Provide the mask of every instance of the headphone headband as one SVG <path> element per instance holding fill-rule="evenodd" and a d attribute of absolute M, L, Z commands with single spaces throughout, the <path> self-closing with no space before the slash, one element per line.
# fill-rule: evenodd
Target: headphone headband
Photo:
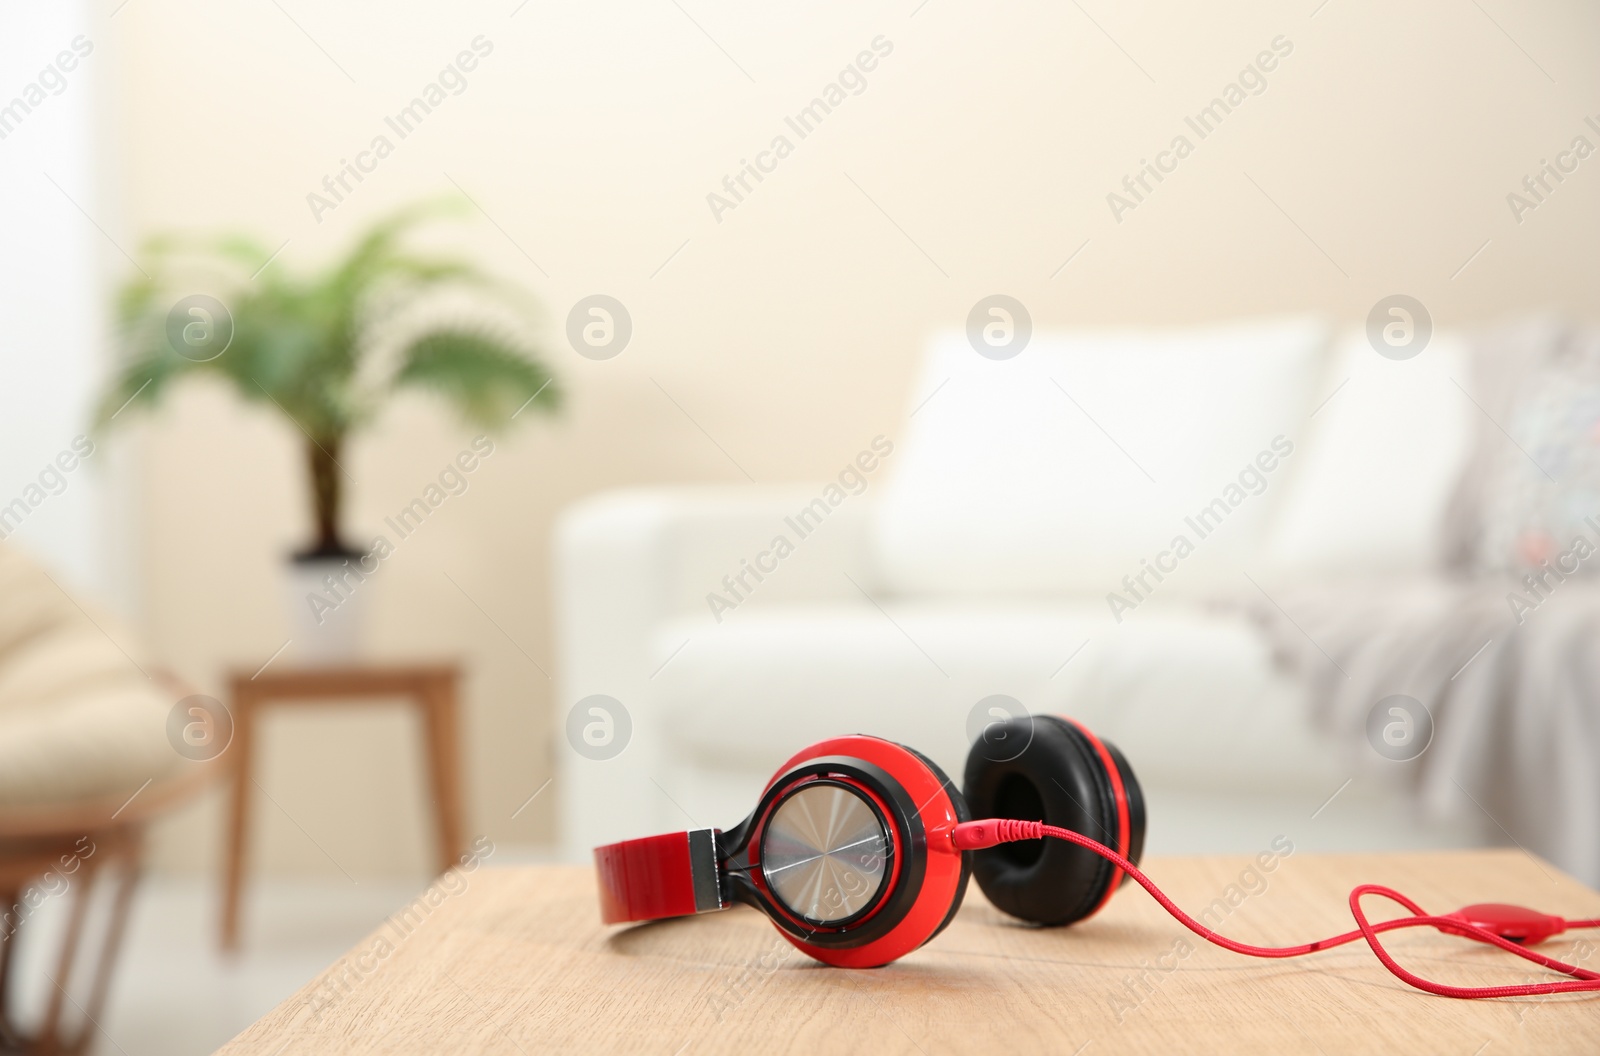
<path fill-rule="evenodd" d="M 718 829 L 698 829 L 619 842 L 595 848 L 594 857 L 599 881 L 602 921 L 607 924 L 644 921 L 714 911 L 730 904 L 719 867 L 717 847 Z"/>

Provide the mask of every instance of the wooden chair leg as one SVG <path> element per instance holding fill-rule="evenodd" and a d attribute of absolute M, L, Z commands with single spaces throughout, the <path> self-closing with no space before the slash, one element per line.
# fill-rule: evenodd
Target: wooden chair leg
<path fill-rule="evenodd" d="M 229 818 L 226 834 L 222 899 L 221 948 L 232 953 L 238 949 L 239 909 L 244 861 L 248 836 L 250 794 L 253 784 L 253 755 L 254 701 L 250 694 L 236 689 L 233 695 L 233 739 L 227 750 L 231 754 Z"/>
<path fill-rule="evenodd" d="M 108 994 L 112 969 L 119 953 L 131 912 L 132 901 L 142 870 L 142 834 L 137 833 L 119 858 L 117 887 L 110 910 L 98 960 L 83 1008 L 86 1020 L 69 1050 L 77 1054 L 88 1050 L 93 1032 L 97 1027 Z"/>
<path fill-rule="evenodd" d="M 93 841 L 98 845 L 92 859 L 82 861 L 77 871 L 69 876 L 67 896 L 71 900 L 67 927 L 58 952 L 45 1010 L 31 1036 L 17 1029 L 6 1006 L 8 979 L 18 935 L 9 931 L 0 942 L 0 1052 L 26 1053 L 32 1056 L 78 1056 L 89 1049 L 108 995 L 111 973 L 122 943 L 139 875 L 141 833 L 134 827 L 95 832 Z M 117 885 L 100 939 L 85 941 L 85 933 L 100 875 L 109 868 L 117 872 Z M 89 992 L 83 1002 L 71 997 L 70 990 L 80 951 L 94 962 L 90 974 Z M 41 874 L 54 866 L 49 857 L 40 863 Z M 80 1019 L 75 1029 L 68 1031 L 68 1019 Z M 69 1017 L 68 1003 L 77 1014 Z"/>
<path fill-rule="evenodd" d="M 435 809 L 440 873 L 453 867 L 464 850 L 462 831 L 462 800 L 459 763 L 458 699 L 455 679 L 432 682 L 425 692 L 424 708 L 427 734 L 427 753 Z"/>
<path fill-rule="evenodd" d="M 41 1021 L 36 1044 L 41 1052 L 56 1052 L 64 1049 L 62 1028 L 67 987 L 71 981 L 73 967 L 77 952 L 82 943 L 83 926 L 88 914 L 96 881 L 101 868 L 100 863 L 80 867 L 80 876 L 70 889 L 71 906 L 68 927 L 60 948 L 45 1013 Z"/>
<path fill-rule="evenodd" d="M 12 1017 L 11 994 L 11 972 L 16 941 L 15 927 L 17 922 L 10 916 L 19 902 L 21 892 L 17 889 L 0 888 L 0 1052 L 19 1050 L 22 1045 L 18 1031 Z"/>

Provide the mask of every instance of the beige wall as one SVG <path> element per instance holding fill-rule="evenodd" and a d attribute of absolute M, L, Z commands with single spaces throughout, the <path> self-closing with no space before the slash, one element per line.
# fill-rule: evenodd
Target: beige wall
<path fill-rule="evenodd" d="M 976 298 L 999 291 L 1022 299 L 1039 326 L 1170 323 L 1309 308 L 1356 321 L 1380 295 L 1412 293 L 1447 327 L 1542 305 L 1593 316 L 1600 157 L 1587 160 L 1543 206 L 1516 223 L 1505 194 L 1580 133 L 1600 148 L 1583 115 L 1600 113 L 1600 12 L 1584 4 L 1326 2 L 1233 4 L 1048 4 L 744 5 L 693 0 L 605 5 L 491 3 L 318 5 L 292 0 L 278 5 L 136 0 L 101 25 L 118 74 L 108 100 L 117 136 L 103 191 L 125 239 L 172 227 L 254 229 L 293 268 L 321 261 L 381 210 L 461 184 L 488 213 L 461 236 L 481 259 L 535 292 L 549 310 L 548 354 L 572 396 L 564 418 L 522 427 L 382 574 L 371 642 L 377 654 L 460 654 L 472 662 L 467 741 L 471 828 L 511 846 L 551 840 L 557 788 L 513 819 L 509 815 L 550 773 L 553 686 L 520 652 L 551 668 L 548 549 L 552 517 L 577 496 L 624 483 L 743 479 L 708 434 L 759 482 L 822 477 L 876 433 L 897 431 L 919 342 L 933 328 L 960 326 Z M 195 389 L 120 442 L 138 447 L 138 500 L 116 530 L 136 536 L 144 618 L 157 648 L 215 691 L 228 664 L 258 665 L 286 636 L 279 558 L 306 531 L 297 451 L 285 426 L 218 391 Z M 354 715 L 286 720 L 271 732 L 262 835 L 266 868 L 358 874 L 421 868 L 426 859 L 414 749 L 400 720 Z M 355 529 L 369 534 L 467 441 L 466 431 L 422 399 L 398 405 L 351 452 Z M 479 33 L 495 44 L 492 56 L 338 208 L 315 223 L 305 197 Z M 1105 198 L 1279 34 L 1294 45 L 1266 82 L 1119 224 Z M 742 204 L 715 220 L 705 198 L 880 34 L 894 51 Z M 631 309 L 636 335 L 619 359 L 592 363 L 566 346 L 560 322 L 575 300 L 594 291 L 616 295 Z M 206 806 L 167 827 L 160 848 L 169 865 L 210 861 L 218 818 Z M 451 586 L 447 572 L 495 617 L 514 645 Z"/>

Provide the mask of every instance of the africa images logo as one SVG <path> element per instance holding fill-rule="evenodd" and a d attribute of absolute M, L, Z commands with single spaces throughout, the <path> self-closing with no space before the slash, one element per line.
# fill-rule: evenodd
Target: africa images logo
<path fill-rule="evenodd" d="M 1183 531 L 1175 535 L 1168 548 L 1156 553 L 1153 564 L 1149 558 L 1141 559 L 1141 570 L 1124 576 L 1122 583 L 1124 592 L 1108 591 L 1107 602 L 1111 614 L 1120 625 L 1125 613 L 1135 609 L 1153 594 L 1157 586 L 1178 569 L 1181 561 L 1195 551 L 1197 544 L 1215 532 L 1230 514 L 1252 496 L 1259 496 L 1267 490 L 1270 473 L 1294 452 L 1294 443 L 1281 434 L 1271 440 L 1270 450 L 1263 450 L 1240 470 L 1236 480 L 1226 484 L 1218 497 L 1212 499 L 1194 514 L 1184 518 L 1185 526 L 1196 535 L 1193 540 Z"/>
<path fill-rule="evenodd" d="M 320 224 L 325 214 L 334 210 L 396 149 L 396 142 L 404 140 L 420 127 L 423 121 L 452 95 L 460 96 L 469 87 L 468 74 L 475 71 L 480 61 L 493 53 L 495 44 L 480 33 L 469 42 L 470 49 L 463 49 L 414 97 L 392 115 L 385 115 L 383 121 L 397 139 L 391 140 L 386 132 L 376 135 L 366 148 L 356 152 L 354 160 L 341 157 L 337 170 L 322 179 L 322 194 L 314 190 L 306 194 L 306 201 L 314 220 Z"/>
<path fill-rule="evenodd" d="M 725 213 L 734 210 L 753 190 L 752 179 L 757 185 L 777 169 L 779 163 L 793 153 L 797 141 L 803 141 L 820 126 L 824 119 L 845 101 L 848 95 L 861 95 L 868 88 L 867 74 L 876 69 L 880 61 L 894 51 L 894 43 L 881 34 L 871 39 L 870 50 L 861 50 L 852 61 L 805 106 L 784 118 L 786 131 L 774 136 L 767 148 L 756 153 L 754 163 L 742 157 L 735 175 L 724 175 L 720 192 L 709 192 L 705 199 L 716 221 L 721 224 Z"/>
<path fill-rule="evenodd" d="M 1141 157 L 1135 174 L 1124 176 L 1120 191 L 1108 192 L 1106 199 L 1114 220 L 1120 224 L 1126 214 L 1144 202 L 1154 190 L 1154 186 L 1176 171 L 1181 161 L 1193 153 L 1196 141 L 1204 141 L 1250 96 L 1263 94 L 1268 86 L 1268 74 L 1277 69 L 1279 62 L 1293 52 L 1295 43 L 1284 35 L 1277 35 L 1270 41 L 1270 50 L 1264 49 L 1215 97 L 1193 114 L 1184 116 L 1185 126 L 1194 133 L 1196 140 L 1192 141 L 1187 134 L 1180 133 L 1172 139 L 1167 149 L 1157 152 L 1153 161 Z"/>
<path fill-rule="evenodd" d="M 754 559 L 741 559 L 739 569 L 723 577 L 722 583 L 725 593 L 709 591 L 706 598 L 709 610 L 716 622 L 721 623 L 726 612 L 736 609 L 753 594 L 757 586 L 778 569 L 782 561 L 795 552 L 797 542 L 803 540 L 821 527 L 826 518 L 848 498 L 865 492 L 869 486 L 868 476 L 894 451 L 894 444 L 882 434 L 871 440 L 870 451 L 863 450 L 839 472 L 836 483 L 827 484 L 820 495 L 783 520 L 784 525 L 794 533 L 794 540 L 785 531 L 776 534 L 767 548 L 754 555 Z"/>

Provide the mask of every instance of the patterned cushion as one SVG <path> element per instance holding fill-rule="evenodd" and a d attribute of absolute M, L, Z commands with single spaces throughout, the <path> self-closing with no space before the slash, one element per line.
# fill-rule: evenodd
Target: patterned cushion
<path fill-rule="evenodd" d="M 1600 550 L 1600 459 L 1600 343 L 1594 335 L 1572 336 L 1554 347 L 1548 355 L 1536 358 L 1515 391 L 1503 425 L 1511 439 L 1502 438 L 1488 462 L 1481 504 L 1481 535 L 1475 565 L 1480 572 L 1508 572 L 1520 576 L 1547 563 L 1565 574 L 1591 575 L 1600 565 L 1586 556 Z"/>

